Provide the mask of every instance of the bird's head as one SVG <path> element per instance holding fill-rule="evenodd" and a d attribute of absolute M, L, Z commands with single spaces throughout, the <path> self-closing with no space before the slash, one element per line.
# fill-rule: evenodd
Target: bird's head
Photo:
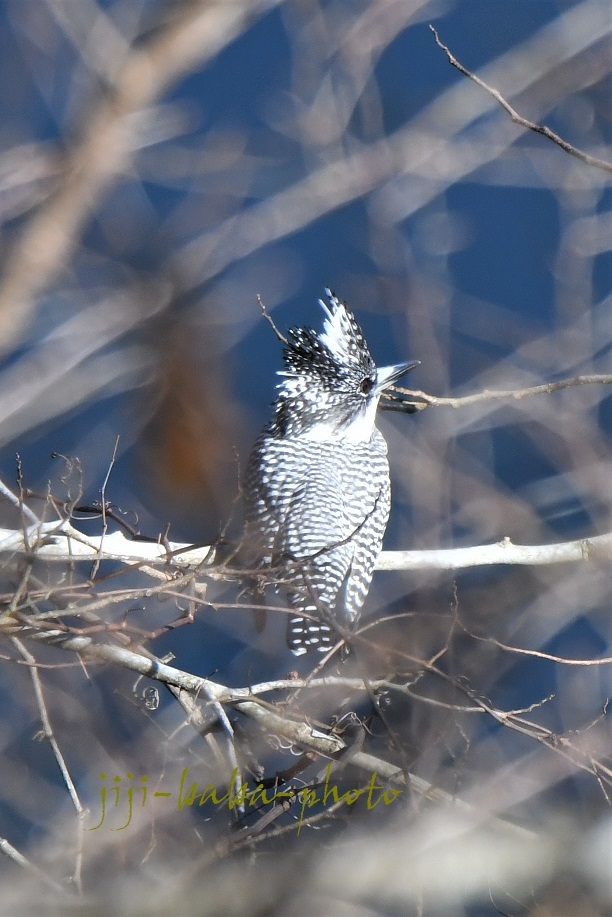
<path fill-rule="evenodd" d="M 317 332 L 310 328 L 292 328 L 288 333 L 284 356 L 285 368 L 278 373 L 282 377 L 275 406 L 274 432 L 278 435 L 300 435 L 313 441 L 346 440 L 357 442 L 368 442 L 373 434 L 376 410 L 381 393 L 403 375 L 418 365 L 417 361 L 377 369 L 353 312 L 327 288 L 327 302 L 318 300 L 325 313 L 322 332 Z"/>

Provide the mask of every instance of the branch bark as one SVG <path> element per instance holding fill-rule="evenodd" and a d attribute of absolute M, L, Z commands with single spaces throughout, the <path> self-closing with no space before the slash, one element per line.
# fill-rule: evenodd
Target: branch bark
<path fill-rule="evenodd" d="M 176 563 L 178 567 L 194 568 L 202 566 L 217 574 L 224 569 L 214 565 L 215 550 L 213 545 L 196 546 L 185 543 L 169 543 L 165 544 L 130 539 L 120 531 L 100 536 L 86 536 L 66 521 L 32 525 L 25 531 L 0 528 L 0 553 L 17 553 L 63 563 L 79 561 L 110 560 L 133 565 Z M 382 551 L 378 558 L 375 569 L 387 571 L 412 570 L 456 570 L 489 565 L 528 565 L 537 566 L 612 558 L 612 532 L 567 542 L 538 545 L 517 545 L 507 537 L 493 544 L 460 548 L 406 551 Z"/>

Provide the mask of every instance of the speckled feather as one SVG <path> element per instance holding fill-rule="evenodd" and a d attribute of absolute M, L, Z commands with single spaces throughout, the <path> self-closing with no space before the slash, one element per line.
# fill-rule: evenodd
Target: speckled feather
<path fill-rule="evenodd" d="M 377 370 L 357 321 L 347 307 L 328 290 L 328 304 L 319 301 L 326 314 L 321 334 L 308 328 L 290 329 L 274 416 L 254 445 L 244 479 L 247 525 L 245 538 L 260 567 L 274 567 L 281 571 L 276 578 L 286 585 L 290 606 L 303 614 L 290 618 L 287 634 L 288 645 L 297 656 L 311 649 L 326 650 L 336 642 L 334 623 L 344 630 L 354 628 L 371 584 L 372 573 L 389 517 L 390 489 L 386 442 L 373 423 L 381 390 L 377 389 Z"/>
<path fill-rule="evenodd" d="M 290 637 L 298 626 L 305 628 L 304 642 L 320 634 L 319 649 L 329 648 L 335 641 L 327 626 L 317 630 L 322 608 L 331 619 L 348 628 L 355 622 L 369 590 L 374 564 L 380 549 L 389 514 L 390 494 L 386 443 L 377 429 L 370 444 L 353 444 L 340 450 L 336 443 L 281 439 L 264 430 L 253 449 L 245 481 L 251 538 L 256 541 L 262 564 L 284 568 L 288 571 L 281 578 L 290 584 L 288 595 L 291 606 L 313 616 L 314 622 L 291 619 L 288 640 L 292 649 L 297 649 Z M 365 473 L 356 476 L 356 467 Z M 310 590 L 317 596 L 318 608 Z"/>

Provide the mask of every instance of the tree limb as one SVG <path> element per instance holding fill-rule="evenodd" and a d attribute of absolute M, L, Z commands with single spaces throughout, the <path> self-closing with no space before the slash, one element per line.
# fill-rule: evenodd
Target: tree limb
<path fill-rule="evenodd" d="M 215 549 L 212 545 L 196 546 L 184 543 L 161 543 L 129 539 L 120 531 L 100 536 L 86 536 L 66 521 L 41 523 L 28 529 L 24 532 L 0 527 L 0 553 L 15 553 L 28 555 L 51 561 L 64 562 L 89 561 L 93 559 L 117 561 L 133 565 L 158 563 L 165 564 L 175 563 L 180 567 L 196 568 L 202 565 L 212 573 L 223 569 L 214 565 Z M 567 542 L 538 545 L 516 545 L 507 537 L 493 544 L 458 548 L 408 551 L 384 551 L 378 556 L 376 570 L 455 570 L 488 565 L 544 565 L 612 558 L 612 532 Z"/>

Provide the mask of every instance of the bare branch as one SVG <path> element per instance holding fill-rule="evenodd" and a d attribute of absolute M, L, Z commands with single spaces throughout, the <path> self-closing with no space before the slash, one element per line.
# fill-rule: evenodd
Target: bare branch
<path fill-rule="evenodd" d="M 288 346 L 289 342 L 285 335 L 279 329 L 269 313 L 261 295 L 262 294 L 257 294 L 257 300 L 264 317 L 271 326 L 278 339 L 286 346 Z"/>
<path fill-rule="evenodd" d="M 510 645 L 501 641 L 494 637 L 480 635 L 475 633 L 462 625 L 465 632 L 469 634 L 473 639 L 490 644 L 506 652 L 524 656 L 529 656 L 554 662 L 562 665 L 584 667 L 606 665 L 612 664 L 612 656 L 608 656 L 587 658 L 574 658 L 562 656 L 538 650 Z"/>
<path fill-rule="evenodd" d="M 206 696 L 216 709 L 219 703 L 229 704 L 232 708 L 256 722 L 264 732 L 283 737 L 290 742 L 328 758 L 335 758 L 348 750 L 348 746 L 339 736 L 319 730 L 304 720 L 297 720 L 282 714 L 268 704 L 253 698 L 244 700 L 244 690 L 238 689 L 235 695 L 233 690 L 211 680 L 198 677 L 126 648 L 96 643 L 88 637 L 77 637 L 58 631 L 33 631 L 23 634 L 26 638 L 74 652 L 93 662 L 113 663 L 140 674 L 188 691 L 193 694 Z M 393 781 L 401 786 L 405 785 L 404 772 L 391 762 L 362 751 L 350 753 L 350 764 L 369 774 L 375 773 L 383 779 Z M 410 774 L 410 787 L 429 800 L 445 803 L 477 817 L 483 817 L 475 808 L 413 774 Z M 505 831 L 527 838 L 534 838 L 534 833 L 503 819 L 495 819 L 496 824 Z M 11 632 L 11 626 L 2 629 Z"/>
<path fill-rule="evenodd" d="M 561 137 L 549 128 L 526 119 L 520 115 L 516 111 L 505 99 L 498 90 L 490 86 L 470 71 L 458 61 L 447 46 L 443 44 L 434 26 L 430 24 L 429 27 L 433 34 L 437 45 L 445 52 L 451 65 L 473 81 L 493 97 L 510 116 L 513 122 L 525 128 L 542 135 L 556 144 L 569 154 L 577 158 L 586 164 L 603 170 L 612 173 L 612 163 L 590 155 L 577 148 Z"/>
<path fill-rule="evenodd" d="M 185 543 L 160 543 L 128 539 L 122 531 L 100 536 L 86 536 L 66 521 L 45 523 L 30 527 L 25 534 L 18 530 L 0 528 L 0 553 L 21 553 L 59 562 L 102 560 L 113 560 L 131 564 L 176 563 L 180 567 L 196 568 L 204 565 L 212 575 L 220 570 L 214 566 L 215 549 L 212 545 L 196 546 Z M 376 570 L 455 570 L 488 565 L 531 565 L 536 566 L 611 558 L 612 554 L 612 532 L 572 541 L 542 545 L 517 545 L 507 537 L 493 544 L 451 549 L 408 551 L 384 551 L 378 556 Z"/>
<path fill-rule="evenodd" d="M 86 811 L 81 803 L 73 780 L 52 728 L 46 705 L 35 658 L 18 638 L 14 637 L 12 641 L 29 667 L 34 691 L 45 737 L 49 742 L 77 815 L 76 832 L 76 860 L 74 873 L 72 879 L 77 889 L 82 892 L 83 831 L 82 827 Z"/>
<path fill-rule="evenodd" d="M 19 509 L 28 520 L 35 525 L 39 525 L 39 520 L 35 513 L 21 500 L 0 480 L 0 494 L 6 498 L 12 505 Z"/>
<path fill-rule="evenodd" d="M 214 547 L 209 545 L 197 546 L 186 543 L 171 543 L 167 546 L 159 542 L 129 539 L 121 530 L 100 536 L 88 536 L 76 529 L 66 520 L 31 525 L 26 531 L 27 541 L 24 542 L 24 534 L 17 530 L 0 528 L 0 553 L 35 553 L 39 557 L 60 562 L 89 561 L 97 559 L 115 560 L 131 564 L 160 561 L 168 562 L 174 559 L 190 567 L 196 567 L 202 564 L 210 564 L 214 558 Z"/>
<path fill-rule="evenodd" d="M 376 570 L 408 570 L 425 569 L 456 570 L 485 565 L 523 565 L 534 566 L 612 558 L 612 532 L 600 535 L 568 542 L 545 545 L 516 545 L 508 537 L 494 544 L 443 550 L 405 551 L 388 551 L 382 552 L 376 565 Z"/>
<path fill-rule="evenodd" d="M 458 408 L 478 403 L 496 400 L 512 400 L 517 401 L 530 396 L 549 393 L 571 387 L 592 384 L 612 385 L 612 374 L 591 374 L 578 376 L 521 389 L 492 391 L 487 389 L 467 396 L 455 398 L 433 396 L 423 391 L 405 389 L 396 385 L 393 389 L 405 395 L 419 397 L 426 405 L 439 406 L 447 406 Z"/>

